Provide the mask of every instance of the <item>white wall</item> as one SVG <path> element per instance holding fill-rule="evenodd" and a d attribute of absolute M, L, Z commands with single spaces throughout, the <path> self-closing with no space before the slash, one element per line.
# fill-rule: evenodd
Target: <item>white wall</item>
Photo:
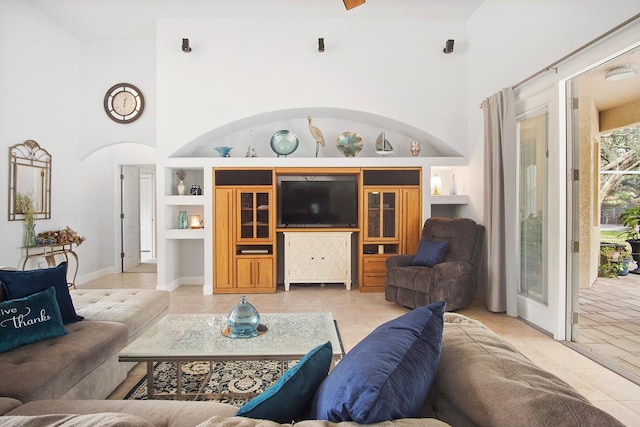
<path fill-rule="evenodd" d="M 323 107 L 362 111 L 398 120 L 418 129 L 423 129 L 463 153 L 466 149 L 466 53 L 467 47 L 465 21 L 326 19 L 302 18 L 296 19 L 271 18 L 267 20 L 236 18 L 202 20 L 162 20 L 158 27 L 158 147 L 162 154 L 170 155 L 179 147 L 200 136 L 227 123 L 262 113 L 286 109 Z M 457 38 L 456 53 L 447 56 L 441 51 L 448 38 Z M 189 37 L 193 51 L 187 55 L 179 49 L 182 37 Z M 266 145 L 275 128 L 264 135 L 256 135 L 256 142 Z M 317 37 L 325 37 L 325 53 L 317 51 Z M 359 131 L 356 124 L 342 131 Z M 301 114 L 300 120 L 305 127 L 306 114 Z M 334 135 L 328 143 L 334 144 Z"/>
<path fill-rule="evenodd" d="M 154 40 L 121 40 L 117 41 L 86 41 L 81 44 L 80 80 L 83 93 L 82 103 L 85 120 L 80 133 L 81 142 L 80 155 L 84 158 L 102 148 L 118 143 L 132 143 L 155 147 L 156 141 L 156 123 L 155 119 L 157 99 L 156 94 L 156 49 Z M 140 89 L 145 99 L 145 110 L 138 120 L 125 125 L 117 123 L 107 118 L 103 106 L 104 95 L 111 86 L 123 82 L 132 83 Z"/>
<path fill-rule="evenodd" d="M 8 147 L 32 138 L 52 154 L 52 219 L 36 221 L 36 231 L 57 230 L 68 226 L 85 236 L 86 240 L 77 250 L 80 260 L 79 282 L 113 271 L 118 251 L 114 243 L 117 233 L 115 215 L 117 194 L 115 165 L 119 163 L 154 163 L 156 158 L 155 150 L 141 147 L 155 145 L 155 43 L 151 41 L 129 41 L 106 43 L 82 43 L 22 0 L 1 0 L 0 5 L 0 117 L 0 139 L 4 147 L 0 162 L 0 234 L 0 265 L 20 267 L 23 253 L 21 249 L 24 225 L 22 221 L 7 221 L 8 181 Z M 104 94 L 110 86 L 121 81 L 131 81 L 139 84 L 149 102 L 144 116 L 132 125 L 118 125 L 106 117 L 102 105 Z"/>
<path fill-rule="evenodd" d="M 75 173 L 78 177 L 77 141 L 80 94 L 75 83 L 78 77 L 79 53 L 79 44 L 64 31 L 20 0 L 8 0 L 0 2 L 0 137 L 4 148 L 0 163 L 0 183 L 0 221 L 2 240 L 0 248 L 0 264 L 17 267 L 20 260 L 24 221 L 7 221 L 8 183 L 8 147 L 31 139 L 35 140 L 52 155 L 52 219 L 36 221 L 36 232 L 68 226 L 78 229 L 82 225 L 60 212 L 70 210 L 70 195 L 64 195 L 69 191 L 75 193 L 74 183 L 70 179 Z"/>

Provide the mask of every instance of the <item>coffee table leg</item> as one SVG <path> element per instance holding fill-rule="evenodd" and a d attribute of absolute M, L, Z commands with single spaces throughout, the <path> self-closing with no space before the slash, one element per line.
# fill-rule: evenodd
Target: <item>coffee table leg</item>
<path fill-rule="evenodd" d="M 154 397 L 154 385 L 153 366 L 153 362 L 151 361 L 147 361 L 147 391 L 148 399 L 153 399 Z"/>
<path fill-rule="evenodd" d="M 176 361 L 176 366 L 177 372 L 176 370 L 177 385 L 176 383 L 177 388 L 176 393 L 176 399 L 178 400 L 182 400 L 181 398 L 182 380 L 181 365 L 181 361 L 177 360 L 179 361 Z"/>

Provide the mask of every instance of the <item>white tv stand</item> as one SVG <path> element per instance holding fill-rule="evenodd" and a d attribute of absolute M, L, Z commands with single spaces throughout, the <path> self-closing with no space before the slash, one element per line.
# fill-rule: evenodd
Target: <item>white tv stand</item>
<path fill-rule="evenodd" d="M 302 231 L 292 232 L 284 231 L 284 281 L 285 291 L 289 291 L 290 283 L 325 283 L 344 282 L 347 291 L 351 289 L 351 238 L 352 232 L 334 231 L 328 230 L 321 232 L 306 232 Z"/>

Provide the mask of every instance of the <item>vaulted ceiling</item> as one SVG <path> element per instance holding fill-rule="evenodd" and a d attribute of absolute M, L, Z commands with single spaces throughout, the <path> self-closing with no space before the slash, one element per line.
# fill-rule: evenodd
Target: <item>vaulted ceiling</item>
<path fill-rule="evenodd" d="M 364 4 L 347 11 L 342 0 L 24 0 L 66 29 L 80 40 L 91 39 L 155 39 L 156 21 L 162 18 L 202 19 L 233 16 L 268 18 L 308 17 L 313 18 L 337 18 L 349 16 L 356 19 L 389 18 L 424 19 L 447 20 L 468 19 L 484 0 L 369 0 Z"/>

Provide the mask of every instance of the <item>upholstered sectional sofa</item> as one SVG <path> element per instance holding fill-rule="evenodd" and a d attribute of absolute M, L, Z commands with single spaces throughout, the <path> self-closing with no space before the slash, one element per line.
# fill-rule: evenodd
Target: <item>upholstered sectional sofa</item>
<path fill-rule="evenodd" d="M 169 306 L 169 292 L 144 289 L 87 290 L 74 290 L 70 291 L 77 313 L 85 319 L 65 326 L 69 334 L 23 346 L 0 354 L 0 370 L 2 378 L 0 385 L 0 396 L 15 398 L 23 402 L 41 399 L 104 399 L 126 378 L 129 370 L 136 365 L 118 362 L 118 353 L 130 342 L 163 315 Z"/>
<path fill-rule="evenodd" d="M 594 406 L 562 380 L 536 366 L 504 340 L 477 321 L 455 313 L 445 313 L 441 355 L 434 382 L 418 418 L 394 420 L 370 425 L 381 427 L 446 426 L 623 426 L 617 420 Z M 3 384 L 2 396 L 20 395 L 28 397 L 26 404 L 15 398 L 0 398 L 0 426 L 44 425 L 77 426 L 109 425 L 128 426 L 172 426 L 269 427 L 294 425 L 234 416 L 238 408 L 226 404 L 207 402 L 84 400 L 73 399 L 51 400 L 60 397 L 89 397 L 78 393 L 78 387 L 66 387 L 74 393 L 68 391 L 56 396 L 43 396 L 44 400 L 33 400 L 39 393 L 7 393 L 12 387 Z M 105 291 L 101 297 L 90 291 L 76 291 L 74 298 L 79 312 L 88 317 L 86 323 L 124 324 L 104 320 L 110 317 L 109 312 L 116 313 L 114 320 L 126 311 L 103 309 L 96 308 L 120 290 Z M 311 420 L 294 423 L 297 427 L 336 426 L 358 426 L 352 422 L 333 423 L 326 421 Z M 130 301 L 143 297 L 144 291 L 128 291 Z M 12 369 L 5 364 L 0 366 L 4 380 Z M 18 381 L 19 376 L 14 376 L 12 382 Z M 140 325 L 153 319 L 139 321 Z M 122 336 L 121 343 L 128 341 Z M 116 303 L 113 307 L 124 307 Z M 88 391 L 91 387 L 81 387 Z"/>

